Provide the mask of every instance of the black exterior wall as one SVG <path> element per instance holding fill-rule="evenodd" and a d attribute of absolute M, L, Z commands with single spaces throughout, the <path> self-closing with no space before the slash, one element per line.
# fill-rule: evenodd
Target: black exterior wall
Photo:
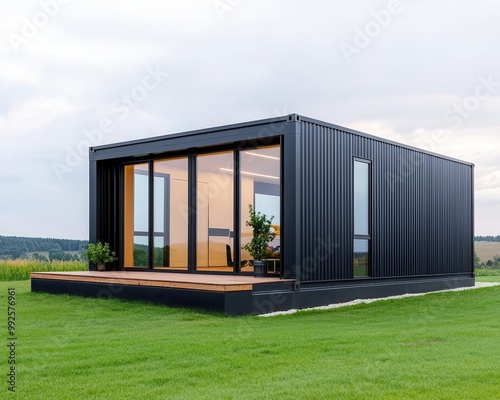
<path fill-rule="evenodd" d="M 90 216 L 91 214 L 89 238 L 91 243 L 101 241 L 110 243 L 110 247 L 114 249 L 119 249 L 120 243 L 120 233 L 122 230 L 121 205 L 121 195 L 122 177 L 120 165 L 112 162 L 100 162 L 90 161 Z M 111 269 L 117 269 L 117 264 L 116 262 L 111 265 Z M 92 264 L 90 270 L 96 270 L 96 266 Z"/>
<path fill-rule="evenodd" d="M 452 276 L 473 278 L 473 166 L 474 165 L 291 113 L 287 116 L 97 147 L 90 150 L 90 241 L 102 240 L 110 242 L 120 255 L 122 248 L 122 168 L 125 163 L 144 161 L 176 154 L 196 154 L 216 147 L 241 148 L 250 144 L 263 145 L 278 139 L 282 147 L 282 255 L 283 277 L 297 279 L 296 290 L 319 287 L 318 285 L 346 281 L 353 285 L 365 286 L 369 282 L 387 282 L 387 278 L 442 276 L 445 281 Z M 353 278 L 353 161 L 355 157 L 371 160 L 371 278 Z"/>
<path fill-rule="evenodd" d="M 300 205 L 298 216 L 301 222 L 300 236 L 297 242 L 300 246 L 300 282 L 353 279 L 353 161 L 355 157 L 371 160 L 371 278 L 457 274 L 473 275 L 473 165 L 408 147 L 386 142 L 380 139 L 332 125 L 301 117 L 300 130 L 300 172 L 299 181 Z"/>

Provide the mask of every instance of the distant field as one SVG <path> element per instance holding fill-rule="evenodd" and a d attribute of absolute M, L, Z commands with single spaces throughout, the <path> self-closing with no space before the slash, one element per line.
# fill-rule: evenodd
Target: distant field
<path fill-rule="evenodd" d="M 481 262 L 485 262 L 492 259 L 496 256 L 500 256 L 500 242 L 474 242 L 474 246 L 477 256 L 479 257 Z"/>
<path fill-rule="evenodd" d="M 88 263 L 83 261 L 61 261 L 55 260 L 51 262 L 46 262 L 22 259 L 15 260 L 0 260 L 0 281 L 17 281 L 30 279 L 30 272 L 62 271 L 81 271 L 88 270 Z"/>

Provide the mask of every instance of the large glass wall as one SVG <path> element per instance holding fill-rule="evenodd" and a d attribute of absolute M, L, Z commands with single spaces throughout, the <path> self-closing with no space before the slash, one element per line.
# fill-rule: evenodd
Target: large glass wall
<path fill-rule="evenodd" d="M 188 157 L 154 161 L 154 251 L 153 268 L 158 269 L 188 269 Z"/>
<path fill-rule="evenodd" d="M 248 206 L 252 205 L 257 211 L 271 218 L 276 238 L 269 244 L 266 261 L 268 272 L 278 274 L 280 270 L 281 200 L 280 178 L 281 174 L 280 145 L 275 145 L 243 150 L 229 150 L 191 156 L 168 158 L 124 166 L 124 267 L 137 267 L 161 270 L 175 270 L 231 272 L 238 271 L 252 273 L 253 261 L 249 253 L 241 248 L 252 239 L 252 229 L 245 224 L 249 217 Z M 235 224 L 236 204 L 241 212 Z M 196 257 L 188 252 L 196 247 Z M 196 258 L 196 265 L 188 264 Z M 239 160 L 239 167 L 235 166 L 235 160 Z M 194 232 L 189 227 L 196 228 L 196 238 Z M 196 197 L 190 197 L 190 193 L 196 193 Z M 239 187 L 239 194 L 233 191 Z M 190 182 L 191 177 L 197 181 Z M 189 241 L 196 240 L 196 244 Z M 191 224 L 196 222 L 196 227 Z"/>
<path fill-rule="evenodd" d="M 268 218 L 272 218 L 272 225 L 276 235 L 275 239 L 268 245 L 266 262 L 268 273 L 279 273 L 281 255 L 280 238 L 281 220 L 280 222 L 281 209 L 280 186 L 281 167 L 280 158 L 280 146 L 276 145 L 240 151 L 240 179 L 241 195 L 240 199 L 241 213 L 241 234 L 240 239 L 242 248 L 252 239 L 252 229 L 245 224 L 249 217 L 249 205 L 252 205 L 255 211 L 265 214 Z M 246 250 L 241 250 L 242 271 L 252 271 L 253 259 Z"/>
<path fill-rule="evenodd" d="M 147 163 L 125 166 L 124 173 L 124 185 L 125 189 L 124 194 L 124 267 L 148 267 L 148 236 L 149 228 L 148 224 L 149 212 L 148 194 L 149 190 L 148 165 Z"/>
<path fill-rule="evenodd" d="M 197 258 L 197 271 L 220 271 L 233 272 L 234 246 L 234 234 L 233 211 L 234 198 L 233 179 L 234 172 L 233 151 L 214 153 L 197 156 Z"/>
<path fill-rule="evenodd" d="M 370 273 L 369 268 L 370 250 L 370 225 L 369 221 L 370 217 L 370 166 L 369 161 L 356 159 L 354 162 L 354 194 L 354 251 L 354 277 L 367 277 Z"/>

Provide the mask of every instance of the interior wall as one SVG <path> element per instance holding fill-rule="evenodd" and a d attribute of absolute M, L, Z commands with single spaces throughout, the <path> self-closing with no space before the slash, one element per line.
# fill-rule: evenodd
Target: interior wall
<path fill-rule="evenodd" d="M 134 242 L 134 166 L 126 166 L 124 169 L 124 266 L 133 266 L 134 262 L 133 254 Z"/>
<path fill-rule="evenodd" d="M 208 187 L 208 182 L 203 182 L 198 179 L 197 191 L 198 195 L 197 208 L 197 258 L 196 256 L 197 267 L 208 267 L 209 263 L 209 241 L 208 230 L 209 226 Z"/>
<path fill-rule="evenodd" d="M 170 229 L 170 267 L 177 268 L 187 267 L 188 263 L 188 245 L 187 241 L 188 235 L 188 228 L 187 213 L 183 212 L 183 210 L 188 203 L 188 182 L 187 180 L 175 178 L 173 173 L 170 180 L 170 226 L 165 228 Z"/>
<path fill-rule="evenodd" d="M 202 231 L 206 224 L 198 224 L 198 238 L 208 240 L 208 244 L 203 243 L 198 243 L 199 247 L 208 249 L 208 267 L 222 267 L 227 266 L 226 243 L 232 247 L 232 240 L 228 233 L 233 231 L 233 185 L 231 173 L 224 172 L 217 174 L 212 172 L 198 171 L 198 188 L 200 188 L 200 182 L 204 184 L 206 188 L 204 193 L 201 189 L 198 194 L 199 199 L 198 204 L 198 218 L 207 216 L 206 233 Z M 209 230 L 227 230 L 228 236 L 219 236 L 209 235 Z M 197 265 L 203 268 L 202 260 L 197 260 Z"/>
<path fill-rule="evenodd" d="M 165 242 L 159 244 L 162 240 L 159 236 L 155 236 L 156 247 L 155 252 L 159 251 L 158 247 L 168 246 L 167 250 L 168 267 L 176 269 L 188 269 L 188 263 L 188 159 L 185 157 L 161 160 L 155 160 L 154 165 L 155 181 L 163 177 L 167 186 L 166 191 L 164 185 L 157 184 L 155 187 L 155 209 L 157 213 L 166 217 L 166 221 L 162 221 L 155 216 L 155 227 L 154 229 L 156 234 L 163 233 L 166 237 Z M 155 268 L 162 268 L 162 265 L 158 265 L 158 259 L 155 263 Z"/>
<path fill-rule="evenodd" d="M 242 176 L 241 179 L 241 247 L 245 246 L 251 239 L 253 234 L 252 227 L 246 226 L 246 222 L 249 218 L 249 212 L 248 205 L 250 204 L 254 207 L 254 179 L 249 177 Z M 251 260 L 253 259 L 247 250 L 240 249 L 241 253 L 241 260 Z"/>

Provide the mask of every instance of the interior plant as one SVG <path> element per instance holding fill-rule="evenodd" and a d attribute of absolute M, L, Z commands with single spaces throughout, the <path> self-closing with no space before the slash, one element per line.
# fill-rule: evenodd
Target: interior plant
<path fill-rule="evenodd" d="M 97 270 L 102 271 L 106 270 L 106 263 L 112 262 L 117 260 L 116 253 L 110 249 L 109 243 L 104 243 L 100 242 L 94 243 L 90 243 L 86 248 L 83 254 L 84 257 L 91 262 L 97 265 Z"/>
<path fill-rule="evenodd" d="M 265 271 L 263 259 L 267 258 L 267 251 L 269 244 L 277 235 L 271 225 L 274 216 L 268 217 L 264 213 L 256 212 L 251 204 L 249 204 L 249 218 L 245 224 L 253 229 L 253 235 L 251 241 L 246 244 L 243 249 L 248 251 L 255 261 L 253 262 L 254 268 L 254 275 L 261 276 L 265 275 Z"/>

